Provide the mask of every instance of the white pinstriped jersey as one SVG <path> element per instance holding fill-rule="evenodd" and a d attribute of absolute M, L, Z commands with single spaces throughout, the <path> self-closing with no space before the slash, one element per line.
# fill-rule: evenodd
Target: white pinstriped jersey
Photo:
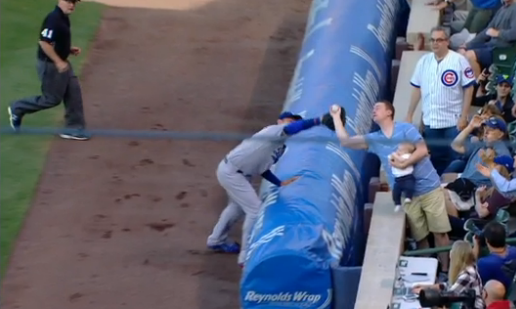
<path fill-rule="evenodd" d="M 433 129 L 449 128 L 455 126 L 462 113 L 464 88 L 474 85 L 475 81 L 474 73 L 465 57 L 458 53 L 450 50 L 446 56 L 441 61 L 437 61 L 433 53 L 425 54 L 418 62 L 411 80 L 411 85 L 421 89 L 422 113 L 423 123 Z"/>

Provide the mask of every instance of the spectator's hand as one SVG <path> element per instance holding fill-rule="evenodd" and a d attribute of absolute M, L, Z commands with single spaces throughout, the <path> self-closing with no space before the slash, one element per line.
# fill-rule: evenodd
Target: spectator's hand
<path fill-rule="evenodd" d="M 491 100 L 487 103 L 490 105 L 495 105 L 497 101 L 495 100 Z"/>
<path fill-rule="evenodd" d="M 434 11 L 435 10 L 439 10 L 439 11 L 444 9 L 449 5 L 445 2 L 443 1 L 433 6 Z"/>
<path fill-rule="evenodd" d="M 336 118 L 340 118 L 341 112 L 341 107 L 337 105 L 332 105 L 330 108 L 330 114 L 333 118 L 338 117 Z"/>
<path fill-rule="evenodd" d="M 482 165 L 483 164 L 478 163 L 476 166 L 478 171 L 485 177 L 490 178 L 491 176 L 491 169 Z"/>
<path fill-rule="evenodd" d="M 478 76 L 477 81 L 478 83 L 486 81 L 490 74 L 490 72 L 486 69 L 488 68 L 484 69 L 480 75 Z"/>
<path fill-rule="evenodd" d="M 466 116 L 461 116 L 459 120 L 458 119 L 457 127 L 459 131 L 461 131 L 467 127 L 468 126 L 468 122 Z"/>
<path fill-rule="evenodd" d="M 479 187 L 476 189 L 477 194 L 478 193 L 482 193 L 486 191 L 487 187 L 484 185 Z"/>
<path fill-rule="evenodd" d="M 491 37 L 498 37 L 499 35 L 499 30 L 497 30 L 493 28 L 489 28 L 486 32 L 487 35 Z"/>
<path fill-rule="evenodd" d="M 462 44 L 462 45 L 458 47 L 457 52 L 461 54 L 462 55 L 463 55 L 467 52 L 466 51 L 467 48 L 465 44 Z"/>
<path fill-rule="evenodd" d="M 478 247 L 476 248 L 480 247 L 480 240 L 478 236 L 476 235 L 474 235 L 473 238 L 474 247 Z"/>
<path fill-rule="evenodd" d="M 414 122 L 413 121 L 413 120 L 412 116 L 407 115 L 405 118 L 405 122 L 410 123 Z"/>
<path fill-rule="evenodd" d="M 483 119 L 478 115 L 474 115 L 469 124 L 470 127 L 474 129 L 479 128 L 483 123 Z"/>

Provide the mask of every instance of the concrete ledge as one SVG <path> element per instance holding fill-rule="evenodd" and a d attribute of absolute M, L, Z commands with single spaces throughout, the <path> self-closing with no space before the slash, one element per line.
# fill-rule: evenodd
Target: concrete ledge
<path fill-rule="evenodd" d="M 419 33 L 424 35 L 425 39 L 425 50 L 429 50 L 429 44 L 430 32 L 432 28 L 440 25 L 441 13 L 430 6 L 426 5 L 429 0 L 411 0 L 411 11 L 409 16 L 409 20 L 407 30 L 407 42 L 411 45 L 417 46 Z"/>
<path fill-rule="evenodd" d="M 396 276 L 396 266 L 402 250 L 405 225 L 405 215 L 402 211 L 395 213 L 390 192 L 379 192 L 375 199 L 363 266 L 355 305 L 354 309 L 373 309 L 386 308 L 391 302 L 393 287 Z"/>
<path fill-rule="evenodd" d="M 413 87 L 409 84 L 417 63 L 422 56 L 428 53 L 427 51 L 404 51 L 402 55 L 401 63 L 398 75 L 397 84 L 393 103 L 396 109 L 395 117 L 395 121 L 404 121 L 410 105 L 410 100 Z M 421 102 L 420 102 L 414 114 L 413 120 L 413 124 L 419 127 L 421 119 Z"/>

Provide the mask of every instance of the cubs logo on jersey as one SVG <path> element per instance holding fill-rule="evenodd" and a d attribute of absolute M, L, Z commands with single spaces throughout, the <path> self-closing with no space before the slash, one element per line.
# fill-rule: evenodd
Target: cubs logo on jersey
<path fill-rule="evenodd" d="M 464 70 L 464 75 L 468 78 L 474 78 L 474 72 L 471 67 L 469 67 Z"/>
<path fill-rule="evenodd" d="M 441 80 L 443 84 L 444 85 L 448 87 L 452 87 L 456 85 L 458 81 L 459 80 L 458 75 L 454 70 L 445 70 L 442 75 Z"/>

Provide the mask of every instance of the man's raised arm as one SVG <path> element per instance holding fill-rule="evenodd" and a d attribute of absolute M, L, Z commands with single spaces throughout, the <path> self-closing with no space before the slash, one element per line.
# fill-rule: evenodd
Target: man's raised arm
<path fill-rule="evenodd" d="M 358 135 L 350 137 L 345 128 L 340 117 L 341 109 L 340 107 L 336 110 L 331 110 L 330 112 L 333 119 L 336 134 L 342 146 L 349 148 L 356 149 L 367 149 L 368 147 L 367 143 L 363 135 Z"/>

